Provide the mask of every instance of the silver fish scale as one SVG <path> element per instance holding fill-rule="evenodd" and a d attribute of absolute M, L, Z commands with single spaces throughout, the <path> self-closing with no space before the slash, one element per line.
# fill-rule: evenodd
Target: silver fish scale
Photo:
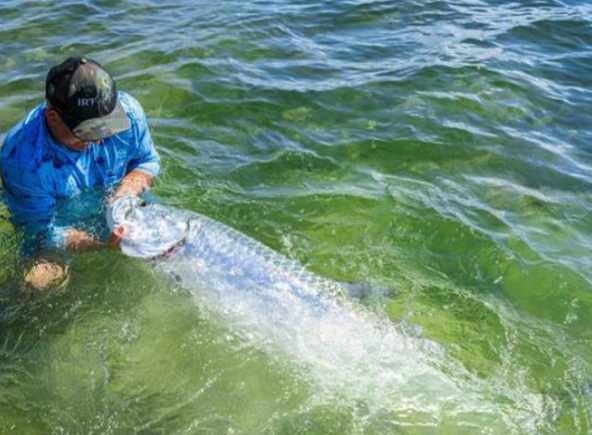
<path fill-rule="evenodd" d="M 300 264 L 276 252 L 257 241 L 219 222 L 196 213 L 190 221 L 191 233 L 188 240 L 186 249 L 191 250 L 191 256 L 206 262 L 211 268 L 223 265 L 229 268 L 227 272 L 234 272 L 237 278 L 243 279 L 270 288 L 280 284 L 288 285 L 302 297 L 311 296 L 316 297 L 343 294 L 344 290 L 335 282 L 310 272 Z"/>

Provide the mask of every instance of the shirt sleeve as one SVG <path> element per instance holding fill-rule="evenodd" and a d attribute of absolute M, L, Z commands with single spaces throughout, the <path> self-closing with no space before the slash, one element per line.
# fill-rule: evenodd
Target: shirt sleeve
<path fill-rule="evenodd" d="M 135 123 L 137 142 L 137 146 L 135 154 L 128 164 L 127 169 L 128 173 L 134 170 L 138 170 L 147 173 L 153 177 L 157 176 L 160 170 L 160 158 L 153 143 L 149 129 L 145 113 L 138 102 L 134 100 L 132 107 Z"/>
<path fill-rule="evenodd" d="M 45 226 L 49 224 L 53 215 L 56 201 L 54 197 L 33 185 L 29 185 L 23 182 L 27 175 L 19 170 L 7 170 L 3 168 L 2 177 L 4 187 L 6 191 L 7 204 L 12 214 L 13 219 L 16 223 L 34 227 L 41 225 Z"/>
<path fill-rule="evenodd" d="M 2 181 L 5 192 L 6 203 L 11 213 L 11 218 L 14 223 L 23 228 L 25 240 L 24 246 L 26 252 L 33 251 L 41 247 L 52 248 L 60 248 L 65 246 L 65 228 L 54 227 L 53 220 L 55 213 L 56 199 L 34 183 L 26 180 L 31 180 L 29 172 L 18 167 L 2 167 Z"/>

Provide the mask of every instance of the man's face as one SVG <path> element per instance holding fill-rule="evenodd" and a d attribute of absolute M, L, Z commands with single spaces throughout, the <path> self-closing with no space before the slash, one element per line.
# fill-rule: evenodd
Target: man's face
<path fill-rule="evenodd" d="M 52 133 L 59 142 L 68 148 L 79 151 L 83 151 L 91 144 L 91 141 L 83 141 L 74 135 L 64 122 L 61 117 L 58 111 L 53 108 L 49 107 L 46 110 L 46 119 L 50 127 Z M 99 144 L 101 140 L 92 141 L 92 143 Z"/>

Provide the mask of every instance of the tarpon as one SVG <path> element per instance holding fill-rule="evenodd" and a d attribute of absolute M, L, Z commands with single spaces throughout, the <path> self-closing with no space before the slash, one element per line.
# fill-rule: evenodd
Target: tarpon
<path fill-rule="evenodd" d="M 259 242 L 222 223 L 197 213 L 174 209 L 161 204 L 148 202 L 138 197 L 122 197 L 115 200 L 108 213 L 109 228 L 125 227 L 121 250 L 125 255 L 151 260 L 156 269 L 170 276 L 190 293 L 201 308 L 220 314 L 248 339 L 259 345 L 271 354 L 287 355 L 319 384 L 355 400 L 361 399 L 368 405 L 404 414 L 410 408 L 429 410 L 436 420 L 443 409 L 475 409 L 479 413 L 491 414 L 496 421 L 498 410 L 489 403 L 485 407 L 470 389 L 461 388 L 440 368 L 444 355 L 435 343 L 412 336 L 397 328 L 391 321 L 371 312 L 347 296 L 346 286 L 337 281 L 321 277 Z"/>

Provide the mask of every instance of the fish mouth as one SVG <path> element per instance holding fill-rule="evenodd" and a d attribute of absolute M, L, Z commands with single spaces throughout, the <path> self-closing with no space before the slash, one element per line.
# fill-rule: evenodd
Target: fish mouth
<path fill-rule="evenodd" d="M 113 202 L 109 204 L 106 210 L 106 218 L 108 226 L 111 231 L 120 226 L 124 226 L 132 217 L 132 213 L 134 212 L 135 208 L 139 206 L 144 207 L 149 204 L 143 199 L 137 196 L 121 196 L 114 199 Z"/>
<path fill-rule="evenodd" d="M 123 227 L 125 231 L 120 246 L 123 253 L 129 256 L 152 260 L 167 258 L 187 243 L 193 227 L 187 214 L 167 207 L 157 203 L 151 203 L 137 196 L 116 198 L 107 210 L 107 220 L 111 231 L 118 227 Z"/>

